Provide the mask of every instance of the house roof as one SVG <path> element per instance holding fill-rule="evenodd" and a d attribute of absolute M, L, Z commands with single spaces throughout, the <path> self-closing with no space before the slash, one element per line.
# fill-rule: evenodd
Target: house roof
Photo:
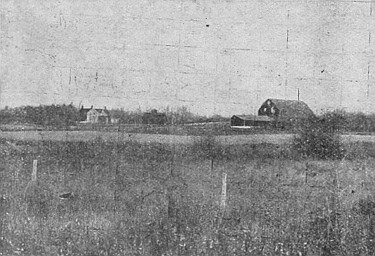
<path fill-rule="evenodd" d="M 100 113 L 104 113 L 103 112 L 108 115 L 109 115 L 109 111 L 107 109 L 91 108 L 82 108 L 78 111 L 80 111 L 80 113 L 88 114 L 86 113 L 93 109 Z"/>
<path fill-rule="evenodd" d="M 273 118 L 272 118 L 268 116 L 263 116 L 247 115 L 236 115 L 232 116 L 232 118 L 235 117 L 237 117 L 243 120 L 247 120 L 260 121 L 273 121 Z"/>
<path fill-rule="evenodd" d="M 280 111 L 284 112 L 284 115 L 290 116 L 307 117 L 316 115 L 314 113 L 305 102 L 296 100 L 292 100 L 274 99 L 271 98 L 266 100 L 263 104 L 266 104 L 269 99 Z"/>

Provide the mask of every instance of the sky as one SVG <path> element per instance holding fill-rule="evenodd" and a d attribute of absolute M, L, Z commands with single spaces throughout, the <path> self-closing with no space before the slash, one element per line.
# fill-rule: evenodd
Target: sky
<path fill-rule="evenodd" d="M 185 106 L 193 112 L 208 115 L 218 114 L 226 116 L 237 114 L 254 114 L 267 98 L 291 99 L 296 100 L 300 91 L 300 100 L 305 101 L 316 114 L 324 110 L 343 109 L 349 111 L 375 113 L 375 1 L 301 0 L 280 1 L 262 0 L 247 1 L 239 0 L 129 0 L 35 1 L 31 0 L 26 2 L 3 0 L 0 4 L 1 31 L 0 38 L 0 108 L 28 105 L 72 103 L 77 106 L 88 106 L 147 110 L 155 108 L 160 110 Z"/>

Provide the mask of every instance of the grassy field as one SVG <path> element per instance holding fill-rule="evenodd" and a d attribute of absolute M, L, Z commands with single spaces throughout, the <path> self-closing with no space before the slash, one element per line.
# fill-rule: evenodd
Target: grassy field
<path fill-rule="evenodd" d="M 215 122 L 197 123 L 173 125 L 155 125 L 133 124 L 108 124 L 110 125 L 102 124 L 80 124 L 77 126 L 73 126 L 62 128 L 44 127 L 32 125 L 24 125 L 16 124 L 18 125 L 4 124 L 0 125 L 0 131 L 30 131 L 43 130 L 47 131 L 56 130 L 71 130 L 88 131 L 111 132 L 131 133 L 152 134 L 186 135 L 191 135 L 195 136 L 200 135 L 235 135 L 258 134 L 276 134 L 285 133 L 287 132 L 277 129 L 268 129 L 257 127 L 249 129 L 235 129 L 231 128 L 229 120 L 228 122 Z"/>
<path fill-rule="evenodd" d="M 99 138 L 105 141 L 125 143 L 129 142 L 150 143 L 175 144 L 191 144 L 200 139 L 207 136 L 176 135 L 158 134 L 130 133 L 113 132 L 93 131 L 24 131 L 10 132 L 0 132 L 0 138 L 11 140 L 30 141 L 44 141 L 77 142 L 84 142 L 93 141 Z M 215 136 L 216 140 L 224 144 L 255 144 L 268 143 L 279 144 L 290 143 L 295 135 L 291 134 L 254 134 L 252 135 L 237 135 Z M 370 138 L 375 141 L 375 136 Z"/>
<path fill-rule="evenodd" d="M 2 139 L 0 146 L 1 230 L 0 239 L 0 254 L 5 255 L 375 255 L 375 200 L 375 146 L 369 143 L 348 144 L 345 159 L 323 161 L 299 157 L 289 146 L 265 144 L 253 145 L 220 145 L 208 136 L 189 145 L 180 145 L 128 142 L 120 145 L 98 140 L 87 142 L 60 142 L 42 141 L 26 142 L 14 141 L 9 143 Z M 24 199 L 25 189 L 31 178 L 32 161 L 38 159 L 38 180 L 52 196 L 40 206 L 41 210 L 31 215 L 27 210 L 29 206 Z M 224 211 L 219 206 L 222 173 L 228 174 L 226 207 Z M 68 199 L 59 199 L 60 194 L 71 192 L 72 197 Z"/>
<path fill-rule="evenodd" d="M 107 142 L 118 143 L 116 142 L 125 143 L 133 142 L 144 143 L 178 144 L 192 144 L 208 136 L 179 135 L 132 133 L 97 131 L 5 131 L 0 133 L 0 139 L 24 141 L 47 141 L 70 142 L 88 142 L 101 139 Z M 262 144 L 267 143 L 276 145 L 291 144 L 296 134 L 249 134 L 247 135 L 227 135 L 213 136 L 217 142 L 227 145 L 250 144 Z M 346 144 L 354 143 L 356 142 L 375 143 L 375 135 L 346 135 L 341 135 L 341 141 Z"/>
<path fill-rule="evenodd" d="M 226 135 L 237 135 L 260 134 L 275 134 L 286 133 L 288 132 L 277 129 L 265 128 L 259 127 L 255 127 L 248 129 L 235 129 L 230 126 L 230 122 L 196 123 L 191 124 L 162 126 L 152 125 L 144 125 L 128 126 L 126 125 L 120 126 L 119 130 L 123 132 L 132 133 L 160 134 L 188 135 L 199 136 L 209 135 L 213 136 Z"/>

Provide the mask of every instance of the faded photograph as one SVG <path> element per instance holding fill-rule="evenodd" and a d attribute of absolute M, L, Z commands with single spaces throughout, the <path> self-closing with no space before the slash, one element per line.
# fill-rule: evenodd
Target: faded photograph
<path fill-rule="evenodd" d="M 18 1 L 1 0 L 0 8 L 0 255 L 83 255 L 87 256 L 146 255 L 166 256 L 181 255 L 273 255 L 310 256 L 375 255 L 375 0 L 79 0 Z"/>

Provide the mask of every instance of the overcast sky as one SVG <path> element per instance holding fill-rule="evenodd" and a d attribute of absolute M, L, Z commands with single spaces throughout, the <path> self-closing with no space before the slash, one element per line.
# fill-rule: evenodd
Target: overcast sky
<path fill-rule="evenodd" d="M 375 112 L 375 1 L 299 0 L 288 1 L 192 0 L 64 1 L 31 1 L 27 2 L 4 0 L 0 3 L 1 25 L 0 107 L 9 106 L 70 103 L 88 106 L 145 110 L 155 108 L 186 106 L 192 111 L 207 115 L 216 114 L 226 115 L 254 113 L 266 98 L 297 99 L 297 91 L 300 90 L 300 99 L 304 101 L 316 112 L 325 109 L 341 108 L 351 111 Z"/>

